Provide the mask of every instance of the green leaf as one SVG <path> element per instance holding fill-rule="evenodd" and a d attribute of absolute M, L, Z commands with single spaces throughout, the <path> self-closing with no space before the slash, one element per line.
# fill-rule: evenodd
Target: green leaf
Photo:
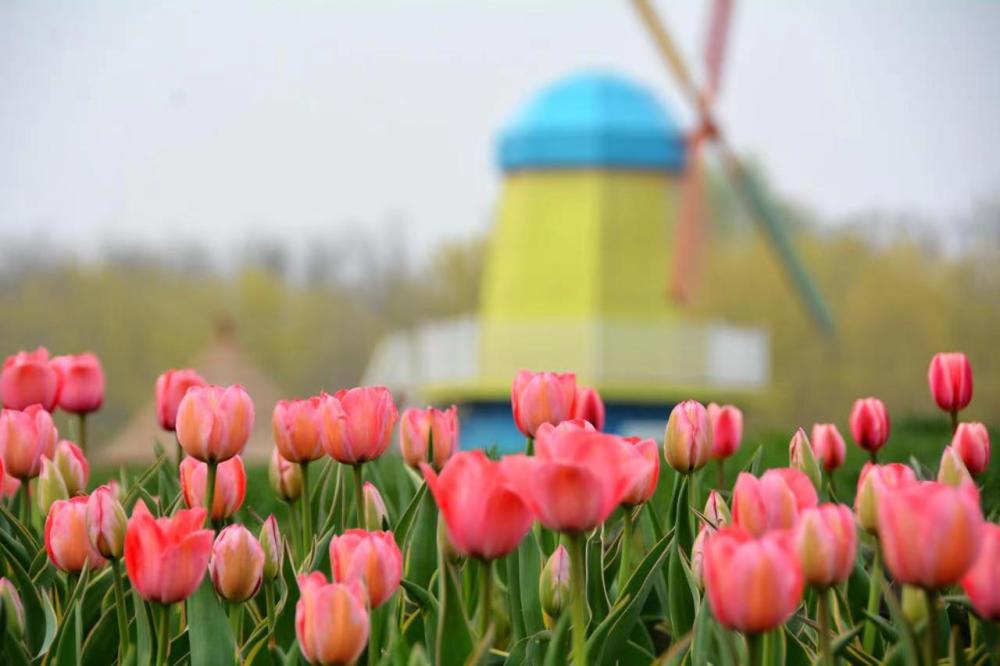
<path fill-rule="evenodd" d="M 157 460 L 140 475 L 133 483 L 122 503 L 129 516 L 134 503 L 139 497 L 144 485 L 148 482 L 161 466 L 167 462 L 167 456 L 159 456 Z M 147 507 L 152 512 L 155 506 L 150 506 L 147 500 Z"/>
<path fill-rule="evenodd" d="M 102 615 L 85 639 L 82 650 L 82 666 L 104 666 L 109 663 L 108 655 L 116 653 L 118 647 L 117 642 L 117 619 L 114 610 Z"/>
<path fill-rule="evenodd" d="M 531 635 L 543 630 L 544 626 L 541 613 L 541 605 L 539 597 L 539 583 L 542 567 L 541 557 L 542 553 L 534 532 L 529 530 L 519 547 L 517 553 L 521 606 L 526 634 Z"/>
<path fill-rule="evenodd" d="M 213 589 L 210 580 L 206 577 L 187 603 L 190 648 L 192 666 L 214 666 L 234 663 L 236 654 L 236 647 L 226 614 Z"/>
<path fill-rule="evenodd" d="M 42 593 L 41 597 L 45 619 L 44 632 L 42 644 L 36 656 L 39 656 L 48 653 L 54 640 L 56 634 L 58 621 L 48 595 Z"/>
<path fill-rule="evenodd" d="M 571 628 L 571 614 L 568 610 L 562 613 L 557 622 L 551 636 L 546 652 L 544 666 L 560 666 L 569 663 L 569 639 Z"/>
<path fill-rule="evenodd" d="M 55 642 L 56 648 L 56 658 L 55 663 L 61 666 L 72 666 L 78 663 L 78 657 L 82 658 L 83 631 L 82 608 L 78 608 L 89 580 L 91 571 L 89 567 L 85 567 L 65 604 L 65 609 L 62 622 L 58 629 Z"/>
<path fill-rule="evenodd" d="M 692 631 L 691 662 L 693 666 L 706 666 L 710 663 L 719 663 L 713 652 L 714 644 L 715 623 L 708 606 L 706 595 L 702 599 L 696 615 Z"/>
<path fill-rule="evenodd" d="M 909 625 L 904 616 L 900 605 L 890 584 L 883 578 L 883 598 L 888 606 L 898 635 L 901 639 L 896 647 L 899 648 L 899 653 L 907 663 L 918 663 L 919 653 L 916 642 Z"/>
<path fill-rule="evenodd" d="M 786 648 L 786 663 L 795 666 L 811 666 L 814 662 L 814 658 L 811 653 L 792 632 L 786 624 L 783 630 L 785 635 L 784 637 Z"/>
<path fill-rule="evenodd" d="M 438 511 L 432 495 L 425 491 L 421 500 L 413 528 L 413 534 L 407 550 L 406 567 L 406 576 L 412 581 L 424 587 L 428 586 L 437 564 L 437 527 Z"/>
<path fill-rule="evenodd" d="M 132 589 L 133 609 L 136 639 L 135 644 L 136 664 L 140 666 L 144 666 L 152 663 L 152 637 L 148 614 L 146 605 L 135 588 Z"/>
<path fill-rule="evenodd" d="M 750 458 L 744 466 L 741 471 L 749 473 L 754 476 L 759 476 L 762 461 L 763 449 L 763 445 L 759 445 Z"/>
<path fill-rule="evenodd" d="M 694 622 L 694 603 L 688 582 L 689 578 L 688 574 L 685 570 L 687 566 L 683 559 L 683 553 L 675 540 L 670 550 L 668 569 L 668 587 L 669 613 L 672 635 L 677 636 L 685 634 L 691 630 Z"/>
<path fill-rule="evenodd" d="M 521 594 L 522 588 L 520 578 L 519 549 L 515 549 L 504 558 L 504 562 L 506 573 L 507 598 L 511 632 L 511 641 L 516 642 L 527 634 L 525 625 Z"/>
<path fill-rule="evenodd" d="M 5 557 L 16 588 L 20 594 L 25 612 L 25 621 L 26 641 L 29 653 L 37 656 L 44 653 L 43 646 L 50 631 L 54 637 L 55 624 L 53 620 L 51 630 L 49 627 L 48 616 L 51 611 L 51 606 L 48 602 L 47 596 L 42 595 L 19 558 L 14 555 L 6 539 L 0 538 L 0 549 Z"/>
<path fill-rule="evenodd" d="M 436 637 L 435 663 L 439 666 L 456 666 L 463 665 L 467 656 L 473 652 L 474 644 L 467 615 L 464 608 L 460 583 L 452 564 L 442 561 L 439 584 L 441 588 L 439 601 L 440 613 Z"/>
<path fill-rule="evenodd" d="M 834 655 L 839 655 L 850 643 L 854 638 L 860 634 L 864 627 L 864 623 L 859 623 L 849 631 L 835 638 L 831 644 L 831 650 Z"/>
<path fill-rule="evenodd" d="M 597 529 L 586 542 L 587 599 L 590 610 L 590 625 L 592 626 L 602 621 L 607 617 L 610 606 L 604 578 L 604 548 L 602 538 L 602 529 Z"/>
<path fill-rule="evenodd" d="M 401 580 L 401 585 L 405 591 L 408 598 L 418 606 L 423 611 L 435 616 L 438 612 L 438 602 L 426 589 L 405 578 Z"/>
<path fill-rule="evenodd" d="M 421 483 L 417 491 L 413 496 L 394 527 L 394 534 L 399 544 L 404 544 L 409 537 L 409 533 L 424 495 L 429 492 L 426 483 Z"/>

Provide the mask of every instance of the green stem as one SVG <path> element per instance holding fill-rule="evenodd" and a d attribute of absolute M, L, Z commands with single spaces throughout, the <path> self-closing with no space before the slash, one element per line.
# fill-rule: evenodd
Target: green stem
<path fill-rule="evenodd" d="M 124 590 L 121 578 L 121 566 L 119 558 L 112 558 L 111 561 L 113 582 L 119 633 L 119 664 L 123 663 L 128 650 L 129 643 L 128 624 L 126 613 Z"/>
<path fill-rule="evenodd" d="M 79 442 L 79 447 L 85 456 L 87 452 L 87 430 L 86 426 L 87 422 L 87 414 L 83 413 L 78 414 Z"/>
<path fill-rule="evenodd" d="M 874 543 L 874 555 L 870 579 L 870 584 L 867 611 L 870 616 L 876 616 L 879 612 L 881 601 L 882 567 L 880 545 L 876 536 Z M 871 654 L 874 648 L 876 633 L 876 627 L 873 620 L 867 619 L 862 641 L 864 653 Z"/>
<path fill-rule="evenodd" d="M 364 529 L 364 504 L 363 481 L 363 469 L 362 464 L 354 464 L 352 467 L 353 472 L 354 490 L 354 499 L 356 511 L 355 520 L 357 527 Z"/>
<path fill-rule="evenodd" d="M 22 479 L 20 488 L 22 520 L 26 528 L 30 531 L 32 528 L 32 518 L 31 503 L 29 489 L 30 479 Z"/>
<path fill-rule="evenodd" d="M 236 646 L 237 653 L 240 650 L 242 641 L 243 618 L 244 610 L 241 603 L 232 603 L 229 608 L 229 620 Z"/>
<path fill-rule="evenodd" d="M 928 616 L 924 639 L 925 660 L 929 666 L 933 666 L 937 663 L 938 645 L 938 632 L 937 603 L 938 595 L 936 590 L 924 588 Z"/>
<path fill-rule="evenodd" d="M 302 491 L 299 499 L 302 516 L 302 535 L 303 557 L 307 556 L 311 548 L 313 532 L 312 523 L 312 513 L 310 497 L 309 480 L 309 461 L 304 461 L 300 464 L 302 476 Z"/>
<path fill-rule="evenodd" d="M 720 491 L 725 488 L 725 470 L 724 466 L 725 458 L 719 458 L 716 462 L 717 479 L 716 484 L 716 489 Z"/>
<path fill-rule="evenodd" d="M 696 524 L 692 526 L 692 522 L 695 515 L 692 510 L 699 510 L 702 508 L 699 502 L 699 496 L 698 477 L 696 472 L 691 472 L 688 476 L 688 501 L 689 509 L 684 512 L 685 517 L 689 522 L 689 529 L 688 534 L 693 535 L 695 532 L 691 530 L 697 528 Z M 685 544 L 686 550 L 690 551 L 691 543 L 689 542 Z"/>
<path fill-rule="evenodd" d="M 762 633 L 750 633 L 746 635 L 748 655 L 748 664 L 751 666 L 761 666 L 763 663 L 764 642 L 765 635 Z"/>
<path fill-rule="evenodd" d="M 835 470 L 832 469 L 827 471 L 828 486 L 829 490 L 830 500 L 835 503 L 839 503 L 839 499 L 836 493 L 835 486 L 835 479 L 834 474 Z"/>
<path fill-rule="evenodd" d="M 208 526 L 212 525 L 217 471 L 218 463 L 215 461 L 207 461 L 207 474 L 205 492 L 205 504 L 206 512 L 205 525 Z"/>
<path fill-rule="evenodd" d="M 821 588 L 818 592 L 817 616 L 821 662 L 825 666 L 834 666 L 834 660 L 831 647 L 830 634 L 830 593 L 829 588 Z"/>
<path fill-rule="evenodd" d="M 585 565 L 585 537 L 581 534 L 574 534 L 569 537 L 569 551 L 571 567 L 570 576 L 570 583 L 572 599 L 572 666 L 586 666 L 588 662 L 586 642 L 587 618 L 587 589 Z"/>
<path fill-rule="evenodd" d="M 621 544 L 621 555 L 619 571 L 618 588 L 618 596 L 620 597 L 630 575 L 631 563 L 631 556 L 633 536 L 633 527 L 630 507 L 623 507 L 623 522 Z"/>
<path fill-rule="evenodd" d="M 157 649 L 156 666 L 166 666 L 169 654 L 170 605 L 159 605 L 160 609 L 160 613 L 159 626 L 157 636 Z"/>
<path fill-rule="evenodd" d="M 338 464 L 337 489 L 337 496 L 336 500 L 339 511 L 339 518 L 338 525 L 340 530 L 347 530 L 347 495 L 346 486 L 347 486 L 344 469 L 345 464 Z"/>
<path fill-rule="evenodd" d="M 379 647 L 381 643 L 381 635 L 383 619 L 387 613 L 388 603 L 380 608 L 373 609 L 369 609 L 370 624 L 369 641 L 367 652 L 367 658 L 369 666 L 377 666 L 381 656 Z"/>
<path fill-rule="evenodd" d="M 950 416 L 953 434 L 957 430 L 959 423 L 959 412 L 956 410 L 950 410 Z"/>
<path fill-rule="evenodd" d="M 870 460 L 873 465 L 878 464 L 878 451 L 876 450 L 870 450 L 869 453 Z"/>
<path fill-rule="evenodd" d="M 526 438 L 526 447 L 525 451 L 528 456 L 534 456 L 534 439 L 531 435 Z"/>
<path fill-rule="evenodd" d="M 490 628 L 491 620 L 493 579 L 492 560 L 482 560 L 480 570 L 479 610 L 478 625 L 480 641 L 486 636 Z"/>
<path fill-rule="evenodd" d="M 273 648 L 276 644 L 275 629 L 276 631 L 276 619 L 274 595 L 273 589 L 274 583 L 270 581 L 265 581 L 264 585 L 265 591 L 265 596 L 269 633 L 268 646 Z"/>

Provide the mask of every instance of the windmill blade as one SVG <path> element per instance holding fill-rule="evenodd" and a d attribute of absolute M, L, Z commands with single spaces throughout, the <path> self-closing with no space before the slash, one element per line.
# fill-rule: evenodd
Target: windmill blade
<path fill-rule="evenodd" d="M 635 7 L 669 69 L 676 78 L 682 92 L 695 107 L 702 118 L 703 126 L 711 128 L 711 136 L 721 155 L 725 172 L 731 180 L 741 200 L 774 249 L 785 272 L 814 321 L 823 333 L 832 334 L 836 331 L 832 315 L 821 294 L 796 254 L 778 210 L 768 199 L 763 189 L 741 163 L 734 150 L 730 147 L 722 130 L 713 119 L 705 97 L 696 86 L 684 58 L 676 47 L 666 27 L 648 0 L 632 0 Z"/>
<path fill-rule="evenodd" d="M 720 88 L 723 64 L 725 57 L 734 0 L 713 0 L 708 26 L 708 30 L 705 43 L 704 55 L 706 76 L 703 94 L 709 103 L 715 99 Z"/>
<path fill-rule="evenodd" d="M 697 131 L 692 137 L 689 144 L 687 161 L 680 185 L 680 201 L 670 279 L 670 293 L 672 298 L 680 304 L 687 304 L 696 288 L 704 234 L 704 194 L 702 186 L 702 157 L 705 134 Z"/>

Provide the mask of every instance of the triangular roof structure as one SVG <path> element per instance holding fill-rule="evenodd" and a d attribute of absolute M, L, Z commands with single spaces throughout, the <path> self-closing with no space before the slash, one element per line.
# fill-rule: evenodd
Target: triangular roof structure
<path fill-rule="evenodd" d="M 253 401 L 255 409 L 255 423 L 251 437 L 243 454 L 244 461 L 261 463 L 267 460 L 273 446 L 271 426 L 271 413 L 275 404 L 282 396 L 281 392 L 258 366 L 245 355 L 227 327 L 220 327 L 220 334 L 212 344 L 201 353 L 190 367 L 195 369 L 210 383 L 222 385 L 239 384 L 245 388 Z M 151 398 L 118 433 L 108 445 L 100 449 L 96 456 L 102 463 L 112 465 L 147 465 L 154 460 L 153 443 L 158 439 L 172 456 L 175 446 L 174 434 L 159 429 L 155 415 L 155 401 Z M 154 395 L 154 377 L 149 384 L 150 396 Z"/>

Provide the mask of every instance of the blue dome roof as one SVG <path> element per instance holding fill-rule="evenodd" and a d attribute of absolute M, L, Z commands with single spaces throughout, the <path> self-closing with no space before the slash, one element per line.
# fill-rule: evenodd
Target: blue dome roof
<path fill-rule="evenodd" d="M 542 168 L 577 168 L 592 167 L 678 171 L 684 167 L 685 153 L 684 136 L 667 110 L 648 90 L 625 78 L 607 72 L 585 72 L 566 77 L 545 88 L 530 100 L 504 129 L 500 136 L 498 150 L 499 163 L 503 170 Z"/>

